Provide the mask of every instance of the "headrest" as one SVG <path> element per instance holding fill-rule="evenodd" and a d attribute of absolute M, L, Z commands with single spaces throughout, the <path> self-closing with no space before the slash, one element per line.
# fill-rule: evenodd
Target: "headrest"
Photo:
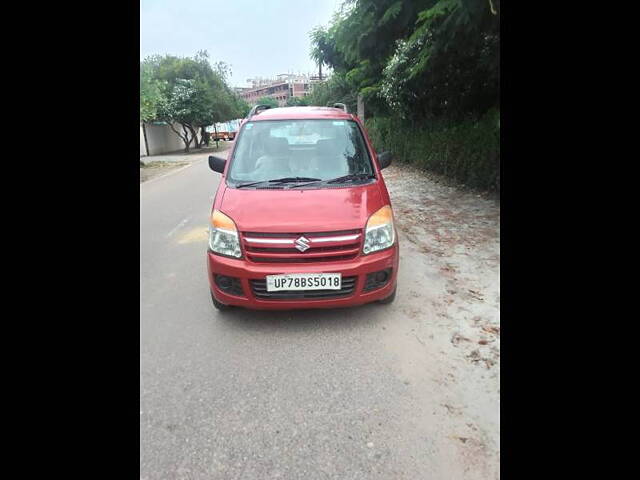
<path fill-rule="evenodd" d="M 267 153 L 273 156 L 284 156 L 288 155 L 289 151 L 289 146 L 288 142 L 286 138 L 278 137 L 268 137 L 266 144 L 266 149 Z"/>
<path fill-rule="evenodd" d="M 333 139 L 324 139 L 322 140 L 318 140 L 316 144 L 316 155 L 320 156 L 324 156 L 335 155 L 337 150 L 336 147 L 336 141 Z"/>

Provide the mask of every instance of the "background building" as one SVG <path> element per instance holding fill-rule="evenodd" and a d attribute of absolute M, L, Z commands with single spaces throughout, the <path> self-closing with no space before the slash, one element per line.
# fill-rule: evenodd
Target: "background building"
<path fill-rule="evenodd" d="M 235 89 L 239 95 L 247 101 L 250 105 L 255 105 L 261 97 L 270 97 L 275 99 L 280 106 L 284 106 L 288 98 L 293 97 L 304 97 L 310 94 L 315 84 L 320 83 L 319 77 L 315 75 L 291 74 L 281 74 L 274 78 L 263 78 L 259 77 L 246 80 L 253 85 L 251 87 Z M 327 79 L 324 75 L 322 82 Z"/>

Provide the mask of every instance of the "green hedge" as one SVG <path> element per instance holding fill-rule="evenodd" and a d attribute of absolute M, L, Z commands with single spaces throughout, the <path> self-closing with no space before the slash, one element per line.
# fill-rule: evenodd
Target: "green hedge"
<path fill-rule="evenodd" d="M 484 190 L 499 191 L 500 173 L 500 111 L 494 108 L 479 119 L 470 119 L 455 123 L 442 121 L 437 124 L 416 126 L 406 126 L 402 121 L 388 117 L 377 117 L 365 120 L 366 125 L 372 141 L 377 151 L 389 150 L 393 152 L 395 159 L 451 178 L 467 186 Z"/>

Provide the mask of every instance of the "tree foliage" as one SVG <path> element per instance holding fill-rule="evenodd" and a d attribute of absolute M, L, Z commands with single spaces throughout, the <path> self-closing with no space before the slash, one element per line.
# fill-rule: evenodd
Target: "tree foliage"
<path fill-rule="evenodd" d="M 229 72 L 229 66 L 222 62 L 211 64 L 206 51 L 200 51 L 192 58 L 167 55 L 147 57 L 141 64 L 141 97 L 140 114 L 142 121 L 165 121 L 175 133 L 180 136 L 185 145 L 185 151 L 189 150 L 191 143 L 195 141 L 195 148 L 201 147 L 196 133 L 211 124 L 239 118 L 245 114 L 246 103 L 237 97 L 226 83 Z"/>
<path fill-rule="evenodd" d="M 153 120 L 157 115 L 157 111 L 163 99 L 161 82 L 153 77 L 153 71 L 149 66 L 142 64 L 140 71 L 140 121 L 145 122 Z"/>
<path fill-rule="evenodd" d="M 346 0 L 327 28 L 319 27 L 311 32 L 311 56 L 317 63 L 331 67 L 337 77 L 335 84 L 324 89 L 340 91 L 339 85 L 364 96 L 369 111 L 380 114 L 399 113 L 403 118 L 422 119 L 438 116 L 461 117 L 470 112 L 481 114 L 499 103 L 499 0 Z"/>
<path fill-rule="evenodd" d="M 243 118 L 247 116 L 251 108 L 251 106 L 248 102 L 238 95 L 234 95 L 233 100 L 235 104 L 235 111 L 239 115 L 235 118 Z"/>
<path fill-rule="evenodd" d="M 344 74 L 338 73 L 334 73 L 328 80 L 322 83 L 315 85 L 311 94 L 307 97 L 308 105 L 325 106 L 330 106 L 337 102 L 345 103 L 350 111 L 356 111 L 357 105 L 357 93 L 345 78 Z"/>
<path fill-rule="evenodd" d="M 311 57 L 317 64 L 328 66 L 334 73 L 328 81 L 315 87 L 309 100 L 315 105 L 325 105 L 341 101 L 355 111 L 357 94 L 362 95 L 366 105 L 368 130 L 377 148 L 393 150 L 398 158 L 479 188 L 499 189 L 500 169 L 500 125 L 499 121 L 500 93 L 500 0 L 345 0 L 327 27 L 318 27 L 311 32 Z"/>
<path fill-rule="evenodd" d="M 279 104 L 277 100 L 272 97 L 264 96 L 257 100 L 256 104 L 261 105 L 267 105 L 273 108 L 275 108 L 279 107 Z"/>

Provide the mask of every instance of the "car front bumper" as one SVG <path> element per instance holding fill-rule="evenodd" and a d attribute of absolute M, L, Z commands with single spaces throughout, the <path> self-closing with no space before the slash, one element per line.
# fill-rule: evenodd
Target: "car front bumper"
<path fill-rule="evenodd" d="M 396 286 L 399 262 L 398 245 L 397 241 L 391 248 L 368 255 L 360 255 L 354 259 L 341 261 L 316 263 L 272 264 L 250 262 L 244 259 L 234 259 L 220 256 L 208 251 L 207 256 L 208 275 L 211 291 L 215 298 L 223 304 L 261 310 L 274 310 L 332 308 L 347 307 L 361 305 L 383 299 L 392 294 Z M 292 273 L 341 273 L 343 278 L 355 277 L 355 285 L 353 291 L 347 295 L 334 298 L 310 299 L 270 299 L 258 298 L 254 292 L 251 280 L 265 280 L 266 275 L 287 274 Z M 221 290 L 214 281 L 214 275 L 221 275 L 238 278 L 242 284 L 243 296 L 233 295 Z M 384 286 L 370 291 L 363 291 L 367 274 L 387 269 L 392 268 L 391 277 Z"/>

